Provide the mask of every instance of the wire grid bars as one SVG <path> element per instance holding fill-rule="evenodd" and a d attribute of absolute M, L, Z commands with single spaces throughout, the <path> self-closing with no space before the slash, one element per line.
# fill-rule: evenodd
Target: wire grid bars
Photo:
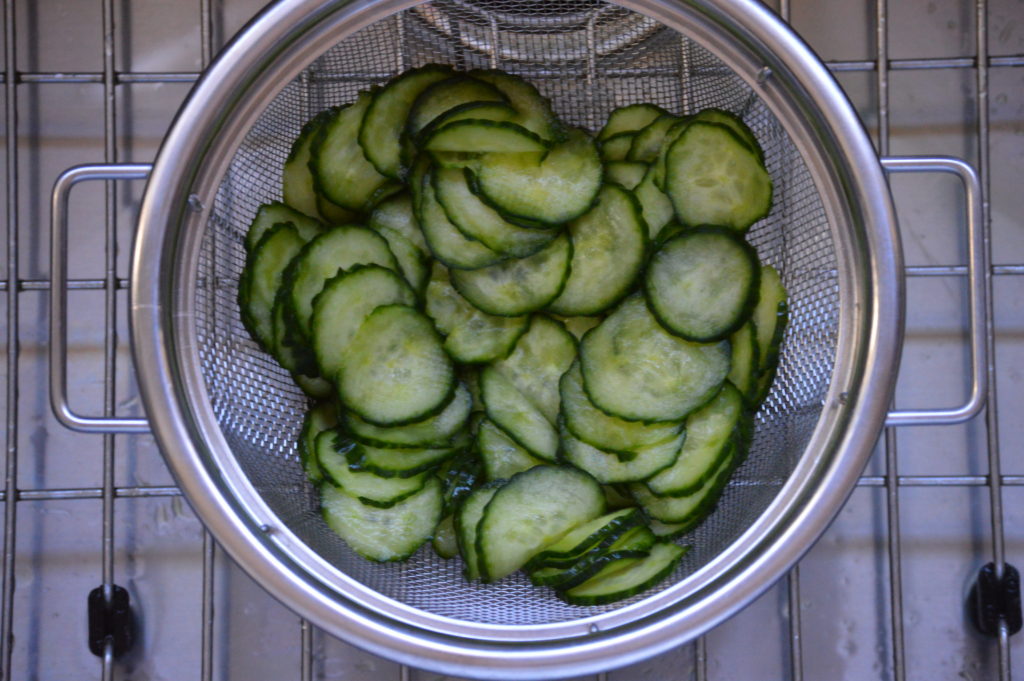
<path fill-rule="evenodd" d="M 405 564 L 376 565 L 357 557 L 320 520 L 316 491 L 305 481 L 294 447 L 307 400 L 285 371 L 259 350 L 241 325 L 236 302 L 238 276 L 244 264 L 243 236 L 259 205 L 280 198 L 280 169 L 303 123 L 320 109 L 353 101 L 358 92 L 382 83 L 403 70 L 429 63 L 447 63 L 461 69 L 501 68 L 533 81 L 564 121 L 596 131 L 617 105 L 648 101 L 680 115 L 713 106 L 739 113 L 761 141 L 774 184 L 773 212 L 747 235 L 765 261 L 779 268 L 790 296 L 790 321 L 775 388 L 759 414 L 752 450 L 709 520 L 681 541 L 693 546 L 669 585 L 707 564 L 752 524 L 776 495 L 802 454 L 818 420 L 834 362 L 839 301 L 834 238 L 813 179 L 779 121 L 739 78 L 705 48 L 646 17 L 600 2 L 519 3 L 504 1 L 473 3 L 454 0 L 425 4 L 365 27 L 329 50 L 275 98 L 245 138 L 221 184 L 204 239 L 196 277 L 196 322 L 202 368 L 213 411 L 231 449 L 231 458 L 283 523 L 344 574 L 387 596 L 430 613 L 466 621 L 500 625 L 534 625 L 571 620 L 620 607 L 580 608 L 562 604 L 549 591 L 533 588 L 522 574 L 487 587 L 464 582 L 460 560 L 442 561 L 426 548 Z"/>

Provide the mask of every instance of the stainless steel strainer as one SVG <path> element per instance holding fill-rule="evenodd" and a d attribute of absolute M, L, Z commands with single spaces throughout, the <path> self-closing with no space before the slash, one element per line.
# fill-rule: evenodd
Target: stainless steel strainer
<path fill-rule="evenodd" d="M 203 521 L 237 562 L 279 599 L 327 631 L 378 654 L 445 673 L 506 679 L 579 675 L 635 662 L 697 635 L 741 608 L 788 569 L 823 531 L 851 489 L 876 439 L 892 395 L 902 330 L 902 264 L 892 205 L 878 157 L 840 90 L 814 55 L 763 6 L 751 0 L 691 1 L 508 0 L 354 1 L 299 0 L 277 4 L 255 19 L 204 74 L 173 125 L 150 175 L 140 218 L 132 272 L 132 338 L 148 420 L 180 485 Z M 405 564 L 376 565 L 357 557 L 322 523 L 316 492 L 305 481 L 294 447 L 306 401 L 285 372 L 257 348 L 241 325 L 236 302 L 238 276 L 244 263 L 243 235 L 259 204 L 280 198 L 280 170 L 293 139 L 309 116 L 410 68 L 433 61 L 464 68 L 495 67 L 525 76 L 549 97 L 564 120 L 596 131 L 614 107 L 648 101 L 682 114 L 713 105 L 739 113 L 761 141 L 775 186 L 774 209 L 748 235 L 763 260 L 779 268 L 790 295 L 790 320 L 774 389 L 757 418 L 753 448 L 709 520 L 683 540 L 693 547 L 673 577 L 653 592 L 604 607 L 573 607 L 516 576 L 495 585 L 466 584 L 458 560 L 442 561 L 425 549 Z M 82 175 L 64 177 L 54 204 L 56 223 L 67 191 Z M 948 418 L 964 418 L 980 406 L 973 402 Z M 65 423 L 77 419 L 58 401 Z M 63 396 L 63 369 L 54 386 Z M 147 170 L 128 166 L 123 177 Z"/>

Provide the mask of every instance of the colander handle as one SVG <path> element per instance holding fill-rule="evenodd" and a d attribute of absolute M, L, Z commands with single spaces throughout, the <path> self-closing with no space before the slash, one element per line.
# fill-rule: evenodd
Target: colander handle
<path fill-rule="evenodd" d="M 94 180 L 131 180 L 148 178 L 152 164 L 92 164 L 72 167 L 62 173 L 54 185 L 51 202 L 50 344 L 49 365 L 51 407 L 58 421 L 72 430 L 93 433 L 145 433 L 151 431 L 146 418 L 93 417 L 79 415 L 70 408 L 67 396 L 67 264 L 68 198 L 71 190 L 78 182 Z"/>
<path fill-rule="evenodd" d="M 960 159 L 949 157 L 886 157 L 881 159 L 882 167 L 889 172 L 949 173 L 960 177 L 965 189 L 968 242 L 968 259 L 967 270 L 969 294 L 971 372 L 971 389 L 969 398 L 959 407 L 943 409 L 895 410 L 887 413 L 886 426 L 923 425 L 950 425 L 964 422 L 975 416 L 985 404 L 988 387 L 988 350 L 986 342 L 988 257 L 982 227 L 982 192 L 978 174 L 972 166 Z"/>

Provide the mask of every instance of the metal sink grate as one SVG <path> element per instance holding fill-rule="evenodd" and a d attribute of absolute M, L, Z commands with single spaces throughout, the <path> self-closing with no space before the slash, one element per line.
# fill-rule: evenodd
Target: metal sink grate
<path fill-rule="evenodd" d="M 4 1 L 6 253 L 0 284 L 5 341 L 5 423 L 3 571 L 0 595 L 0 679 L 115 678 L 132 679 L 433 678 L 343 645 L 289 614 L 246 580 L 198 526 L 145 435 L 90 435 L 66 432 L 49 414 L 45 376 L 47 270 L 43 232 L 49 187 L 60 170 L 79 161 L 149 161 L 169 116 L 220 43 L 261 3 L 236 0 L 199 0 L 191 4 L 130 2 L 65 3 Z M 1023 677 L 1019 638 L 978 636 L 957 607 L 977 569 L 986 562 L 1023 562 L 1024 467 L 1013 456 L 1022 426 L 1012 417 L 1024 407 L 1023 344 L 1024 242 L 1019 236 L 1024 200 L 1013 188 L 1024 170 L 1024 49 L 1019 5 L 1009 0 L 932 1 L 921 19 L 895 3 L 781 2 L 777 9 L 827 59 L 872 132 L 880 153 L 940 153 L 966 157 L 981 173 L 985 198 L 984 229 L 994 257 L 989 276 L 989 408 L 963 427 L 887 429 L 857 491 L 834 527 L 791 575 L 742 614 L 690 645 L 645 664 L 601 675 L 610 679 L 849 678 L 1000 678 Z M 139 188 L 110 186 L 74 195 L 69 282 L 72 402 L 80 411 L 111 416 L 138 415 L 124 327 L 127 259 Z M 966 271 L 958 194 L 942 183 L 899 180 L 893 182 L 909 259 L 908 342 L 896 406 L 957 402 L 965 390 Z M 92 587 L 116 583 L 128 588 L 139 626 L 135 649 L 124 658 L 95 661 L 86 644 L 86 597 Z"/>

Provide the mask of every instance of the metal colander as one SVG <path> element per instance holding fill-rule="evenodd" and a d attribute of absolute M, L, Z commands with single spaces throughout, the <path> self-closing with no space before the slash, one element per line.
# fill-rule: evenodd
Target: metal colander
<path fill-rule="evenodd" d="M 448 673 L 509 679 L 579 674 L 628 663 L 697 635 L 767 588 L 817 537 L 845 498 L 878 433 L 892 389 L 902 298 L 890 201 L 876 157 L 839 90 L 806 48 L 761 6 L 747 1 L 703 3 L 564 1 L 308 2 L 271 7 L 244 31 L 202 78 L 166 139 L 147 188 L 133 268 L 133 336 L 140 382 L 153 428 L 183 489 L 201 517 L 236 560 L 282 600 L 327 630 L 380 654 Z M 777 379 L 757 418 L 752 450 L 708 520 L 680 541 L 693 546 L 673 576 L 651 592 L 602 608 L 568 606 L 519 574 L 494 585 L 466 584 L 460 560 L 441 561 L 427 548 L 405 563 L 380 565 L 359 558 L 325 525 L 296 455 L 296 439 L 308 401 L 286 373 L 250 339 L 239 320 L 236 285 L 245 260 L 243 236 L 259 205 L 281 197 L 281 167 L 300 128 L 312 115 L 412 67 L 441 62 L 460 68 L 499 68 L 524 76 L 549 98 L 561 119 L 596 132 L 617 105 L 648 101 L 680 114 L 715 106 L 740 114 L 762 145 L 774 185 L 774 208 L 747 235 L 763 260 L 779 269 L 790 296 L 790 318 Z"/>

